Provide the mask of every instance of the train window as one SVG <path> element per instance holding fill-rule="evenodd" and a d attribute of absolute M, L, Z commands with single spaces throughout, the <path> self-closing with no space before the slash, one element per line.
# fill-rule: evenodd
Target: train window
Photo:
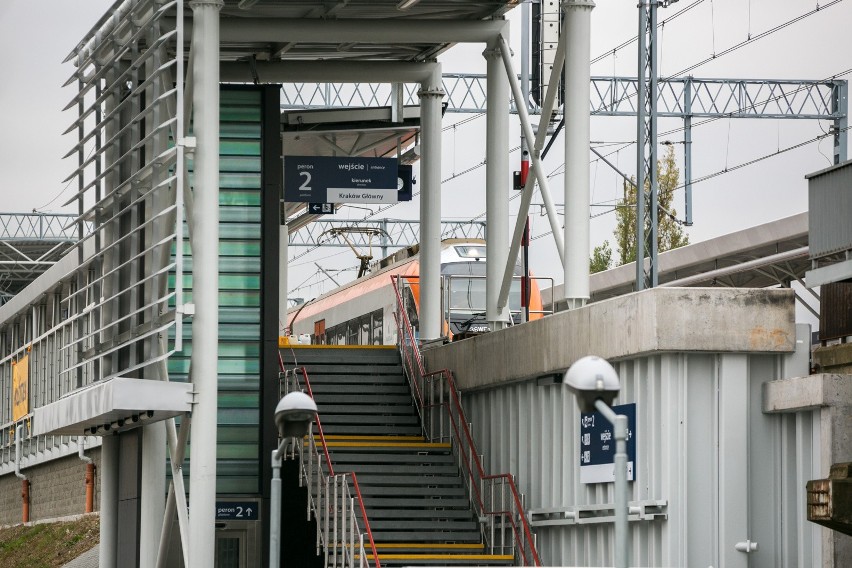
<path fill-rule="evenodd" d="M 450 309 L 458 310 L 484 311 L 486 306 L 485 293 L 486 295 L 486 284 L 485 279 L 476 279 L 455 277 L 450 280 L 448 285 L 450 293 Z"/>
<path fill-rule="evenodd" d="M 417 308 L 411 289 L 407 287 L 403 291 L 404 303 L 406 314 L 413 329 L 417 330 L 419 326 L 419 322 Z"/>
<path fill-rule="evenodd" d="M 369 313 L 358 318 L 359 328 L 359 345 L 370 345 L 371 343 L 370 332 L 371 334 L 371 318 Z"/>
<path fill-rule="evenodd" d="M 476 246 L 456 246 L 455 249 L 457 254 L 462 258 L 471 258 L 478 259 L 485 258 L 485 245 L 478 245 Z"/>
<path fill-rule="evenodd" d="M 381 309 L 371 313 L 372 324 L 371 343 L 374 345 L 383 345 L 383 312 Z"/>
<path fill-rule="evenodd" d="M 335 327 L 335 334 L 334 332 L 335 340 L 335 345 L 346 345 L 346 334 L 347 328 L 346 324 L 340 324 Z"/>
<path fill-rule="evenodd" d="M 346 345 L 355 345 L 359 344 L 359 330 L 358 319 L 354 318 L 356 319 L 350 320 L 346 323 L 347 329 L 347 334 Z"/>
<path fill-rule="evenodd" d="M 511 284 L 509 298 L 509 309 L 513 312 L 517 312 L 521 310 L 521 282 L 518 280 L 513 280 Z"/>

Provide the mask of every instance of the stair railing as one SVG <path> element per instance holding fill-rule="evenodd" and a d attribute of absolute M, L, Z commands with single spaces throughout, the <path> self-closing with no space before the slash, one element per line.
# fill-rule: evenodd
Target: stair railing
<path fill-rule="evenodd" d="M 317 554 L 324 553 L 324 567 L 329 568 L 381 568 L 380 562 L 356 474 L 352 472 L 335 474 L 320 418 L 316 417 L 317 436 L 310 432 L 305 443 L 292 445 L 289 453 L 285 454 L 285 459 L 295 459 L 297 450 L 300 461 L 299 486 L 308 488 L 307 519 L 315 518 L 317 527 L 316 542 Z M 304 367 L 286 371 L 279 353 L 281 397 L 293 391 L 303 391 L 298 375 L 303 375 L 307 394 L 313 398 L 309 377 Z M 365 540 L 372 554 L 372 564 L 365 548 Z M 363 521 L 364 530 L 359 526 L 358 511 Z M 351 495 L 349 479 L 355 495 Z"/>
<path fill-rule="evenodd" d="M 392 280 L 397 302 L 396 319 L 398 343 L 406 375 L 410 383 L 418 412 L 421 417 L 425 437 L 429 442 L 449 441 L 456 453 L 471 500 L 478 517 L 485 520 L 484 536 L 491 554 L 512 553 L 517 565 L 542 566 L 522 501 L 512 474 L 486 475 L 461 404 L 460 395 L 451 372 L 447 369 L 426 373 L 418 342 L 403 303 L 401 289 L 408 277 L 393 274 Z"/>

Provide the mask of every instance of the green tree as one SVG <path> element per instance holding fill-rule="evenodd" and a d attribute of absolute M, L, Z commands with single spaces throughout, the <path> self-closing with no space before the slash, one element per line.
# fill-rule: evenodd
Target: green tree
<path fill-rule="evenodd" d="M 664 156 L 657 164 L 658 186 L 658 252 L 663 252 L 684 246 L 689 244 L 689 238 L 675 218 L 677 213 L 672 206 L 680 172 L 676 164 L 673 146 L 668 146 Z M 619 256 L 619 265 L 635 261 L 636 252 L 636 187 L 635 183 L 623 182 L 624 198 L 617 203 L 616 212 L 617 223 L 614 231 L 615 241 Z"/>
<path fill-rule="evenodd" d="M 608 241 L 604 241 L 602 244 L 594 248 L 590 261 L 590 273 L 602 272 L 611 268 L 612 262 L 612 251 Z"/>

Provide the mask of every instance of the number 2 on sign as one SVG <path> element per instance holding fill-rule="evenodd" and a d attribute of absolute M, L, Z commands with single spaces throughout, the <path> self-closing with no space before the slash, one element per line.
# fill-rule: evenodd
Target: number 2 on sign
<path fill-rule="evenodd" d="M 299 188 L 300 191 L 304 190 L 310 192 L 312 189 L 310 185 L 312 177 L 310 173 L 311 172 L 303 171 L 298 174 L 306 178 Z"/>

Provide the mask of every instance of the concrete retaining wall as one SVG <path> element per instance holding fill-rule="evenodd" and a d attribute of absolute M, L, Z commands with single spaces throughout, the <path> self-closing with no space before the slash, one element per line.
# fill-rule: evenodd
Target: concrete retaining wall
<path fill-rule="evenodd" d="M 75 454 L 21 470 L 30 479 L 30 520 L 35 521 L 82 514 L 85 512 L 85 464 Z M 0 526 L 17 524 L 21 523 L 21 481 L 13 473 L 0 477 Z M 99 510 L 100 483 L 97 477 L 100 463 L 100 447 L 85 451 L 86 455 L 92 458 L 96 468 L 96 477 L 94 505 L 95 510 Z"/>

